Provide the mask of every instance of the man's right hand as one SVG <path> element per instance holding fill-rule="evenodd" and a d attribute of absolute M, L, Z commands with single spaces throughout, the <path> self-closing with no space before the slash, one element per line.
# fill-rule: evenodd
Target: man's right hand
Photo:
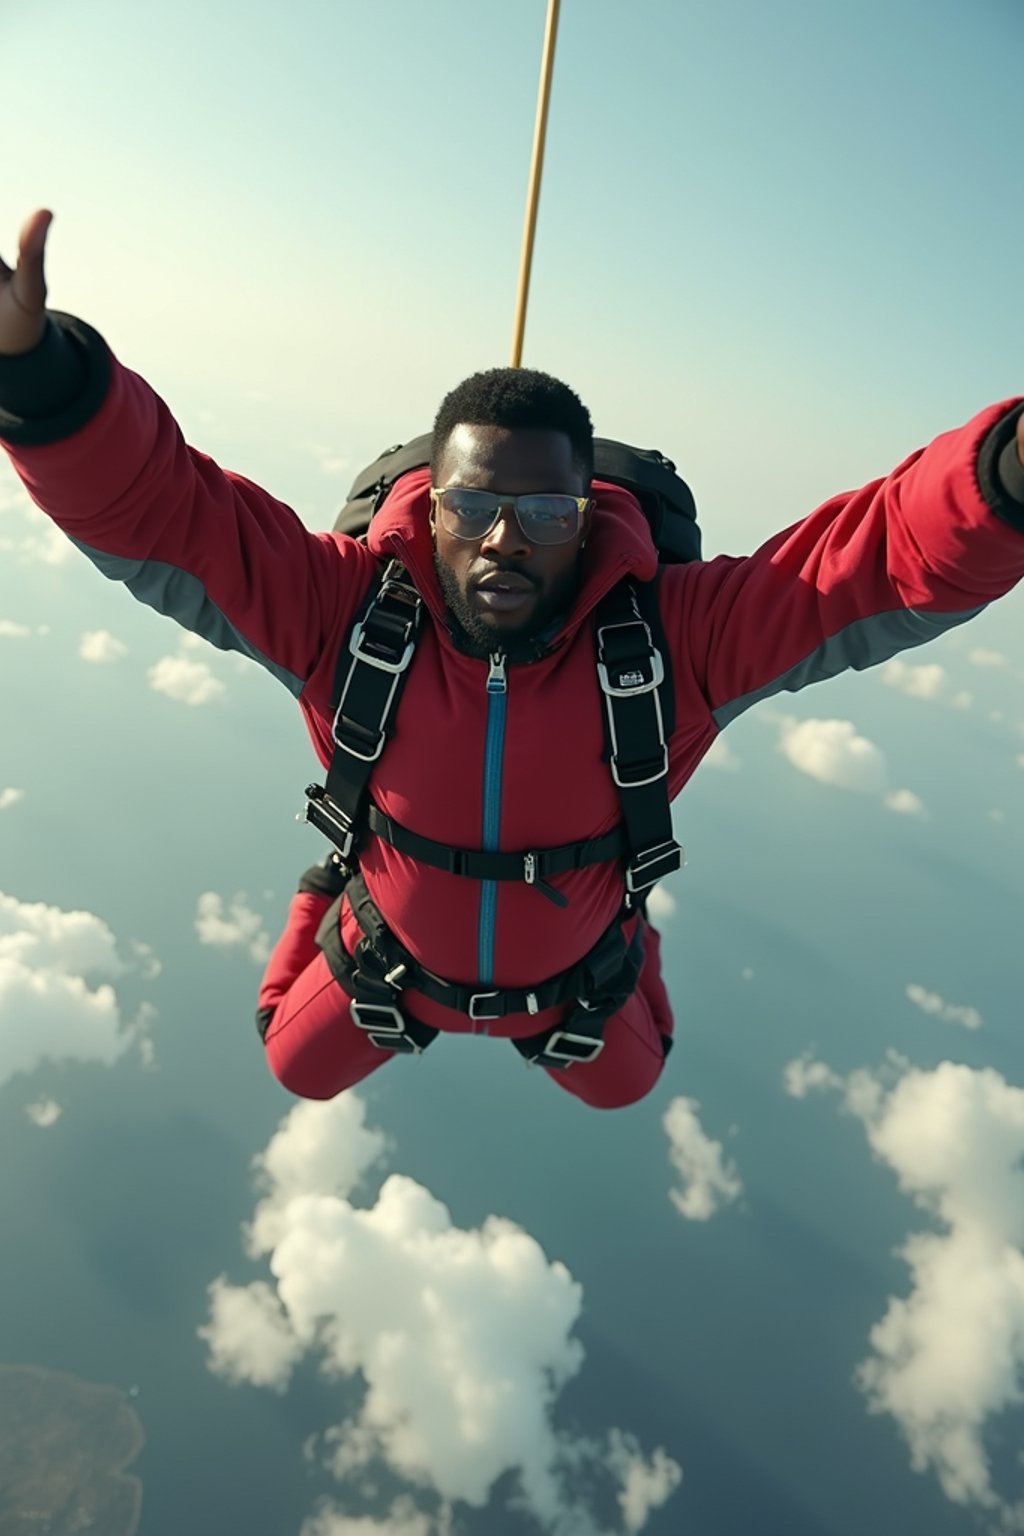
<path fill-rule="evenodd" d="M 0 256 L 0 356 L 16 356 L 29 352 L 42 341 L 46 329 L 44 261 L 44 250 L 47 233 L 53 216 L 49 210 L 36 210 L 24 223 L 20 232 L 17 264 L 13 270 Z"/>

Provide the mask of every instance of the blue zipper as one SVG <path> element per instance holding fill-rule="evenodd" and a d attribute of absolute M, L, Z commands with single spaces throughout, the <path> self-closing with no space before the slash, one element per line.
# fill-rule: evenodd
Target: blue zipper
<path fill-rule="evenodd" d="M 502 652 L 491 654 L 486 686 L 488 698 L 484 759 L 482 841 L 484 851 L 497 851 L 500 839 L 502 777 L 507 698 L 506 658 Z M 498 887 L 497 881 L 482 881 L 478 936 L 478 978 L 482 988 L 493 984 Z"/>

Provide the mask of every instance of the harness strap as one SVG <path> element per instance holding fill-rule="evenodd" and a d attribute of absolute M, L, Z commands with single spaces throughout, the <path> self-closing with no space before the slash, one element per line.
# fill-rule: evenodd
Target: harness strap
<path fill-rule="evenodd" d="M 643 923 L 627 945 L 620 918 L 613 922 L 590 951 L 577 964 L 531 989 L 491 989 L 482 991 L 443 979 L 419 964 L 387 926 L 358 873 L 349 881 L 345 892 L 364 936 L 351 957 L 340 939 L 341 896 L 323 917 L 316 939 L 335 978 L 353 1000 L 352 1010 L 356 1023 L 367 1030 L 373 1043 L 384 1049 L 423 1050 L 439 1031 L 407 1016 L 399 1007 L 399 995 L 408 987 L 477 1022 L 498 1020 L 514 1013 L 532 1013 L 571 1001 L 575 1006 L 563 1024 L 514 1043 L 527 1058 L 550 1066 L 567 1066 L 576 1061 L 592 1060 L 601 1049 L 603 1024 L 633 994 L 643 963 Z"/>
<path fill-rule="evenodd" d="M 394 560 L 385 569 L 379 585 L 372 583 L 349 639 L 348 651 L 340 651 L 334 691 L 338 701 L 331 730 L 335 747 L 324 786 L 308 785 L 305 818 L 333 843 L 344 861 L 351 861 L 361 828 L 360 821 L 366 786 L 387 739 L 389 722 L 394 714 L 414 651 L 422 612 L 422 598 L 402 566 Z"/>
<path fill-rule="evenodd" d="M 682 852 L 674 837 L 667 793 L 668 741 L 674 721 L 673 690 L 665 672 L 664 649 L 655 583 L 620 582 L 603 598 L 596 611 L 597 673 L 605 701 L 609 767 L 620 797 L 623 822 L 602 837 L 545 849 L 508 852 L 454 848 L 404 828 L 371 803 L 366 806 L 368 781 L 386 741 L 420 630 L 423 601 L 404 568 L 393 560 L 367 592 L 347 648 L 340 653 L 334 690 L 338 700 L 332 730 L 335 747 L 324 786 L 308 785 L 305 817 L 331 841 L 349 867 L 354 868 L 358 841 L 366 826 L 397 849 L 429 865 L 480 880 L 524 880 L 561 907 L 568 901 L 547 878 L 611 859 L 625 859 L 626 909 L 635 910 L 641 898 L 658 880 L 682 867 Z"/>
<path fill-rule="evenodd" d="M 621 824 L 601 837 L 555 847 L 522 852 L 493 852 L 453 847 L 409 830 L 382 811 L 371 801 L 366 809 L 369 829 L 399 851 L 433 867 L 479 880 L 518 880 L 533 884 L 548 877 L 621 857 L 627 850 L 626 836 Z"/>
<path fill-rule="evenodd" d="M 682 867 L 682 850 L 674 838 L 667 783 L 669 761 L 668 744 L 672 721 L 666 722 L 662 696 L 671 710 L 671 687 L 664 688 L 663 635 L 657 646 L 648 617 L 659 627 L 656 598 L 644 587 L 647 618 L 641 612 L 635 583 L 623 581 L 610 591 L 597 608 L 597 671 L 606 706 L 610 770 L 620 796 L 628 855 L 625 874 L 627 908 L 632 909 L 657 881 Z"/>

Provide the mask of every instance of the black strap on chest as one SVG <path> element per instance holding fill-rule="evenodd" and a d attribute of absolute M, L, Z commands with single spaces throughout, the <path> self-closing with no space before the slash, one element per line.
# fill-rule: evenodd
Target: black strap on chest
<path fill-rule="evenodd" d="M 334 692 L 337 702 L 332 728 L 334 750 L 325 785 L 308 785 L 305 817 L 335 846 L 345 864 L 353 867 L 357 841 L 365 821 L 364 804 L 367 783 L 386 742 L 416 645 L 422 614 L 422 598 L 402 566 L 393 560 L 384 570 L 379 583 L 371 585 L 349 638 L 347 650 L 340 651 Z"/>
<path fill-rule="evenodd" d="M 368 800 L 366 786 L 390 732 L 420 630 L 423 601 L 403 567 L 392 561 L 367 595 L 345 651 L 340 654 L 335 689 L 338 701 L 332 728 L 335 747 L 325 786 L 308 785 L 305 817 L 333 844 L 348 867 L 355 869 L 359 836 L 368 828 L 404 854 L 434 867 L 478 880 L 523 880 L 563 907 L 567 899 L 548 882 L 548 877 L 612 859 L 623 859 L 627 909 L 635 906 L 658 880 L 680 868 L 683 854 L 673 837 L 668 792 L 668 743 L 674 723 L 673 693 L 657 604 L 656 583 L 621 582 L 599 603 L 595 615 L 598 681 L 605 701 L 607 760 L 622 803 L 622 824 L 601 837 L 550 848 L 506 852 L 452 847 L 406 829 Z"/>
<path fill-rule="evenodd" d="M 657 604 L 656 583 L 641 585 L 628 581 L 617 584 L 599 604 L 596 612 L 597 672 L 606 707 L 606 731 L 609 767 L 620 797 L 628 856 L 625 869 L 627 907 L 633 905 L 659 880 L 682 867 L 682 851 L 673 834 L 668 787 L 669 754 L 668 743 L 674 724 L 674 700 L 670 677 L 666 677 L 666 646 Z"/>

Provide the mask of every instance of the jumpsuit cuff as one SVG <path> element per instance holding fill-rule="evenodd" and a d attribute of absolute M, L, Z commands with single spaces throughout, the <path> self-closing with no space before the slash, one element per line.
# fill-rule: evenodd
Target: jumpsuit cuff
<path fill-rule="evenodd" d="M 978 479 L 982 494 L 995 515 L 1019 531 L 1024 532 L 1024 469 L 1016 446 L 1016 425 L 1024 410 L 1024 405 L 1019 405 L 992 428 L 982 444 L 978 461 Z"/>
<path fill-rule="evenodd" d="M 106 395 L 111 375 L 111 358 L 105 341 L 92 327 L 70 315 L 50 311 L 43 339 L 30 352 L 15 356 L 0 356 L 0 439 L 14 446 L 41 446 L 67 438 L 82 427 L 98 412 Z"/>

